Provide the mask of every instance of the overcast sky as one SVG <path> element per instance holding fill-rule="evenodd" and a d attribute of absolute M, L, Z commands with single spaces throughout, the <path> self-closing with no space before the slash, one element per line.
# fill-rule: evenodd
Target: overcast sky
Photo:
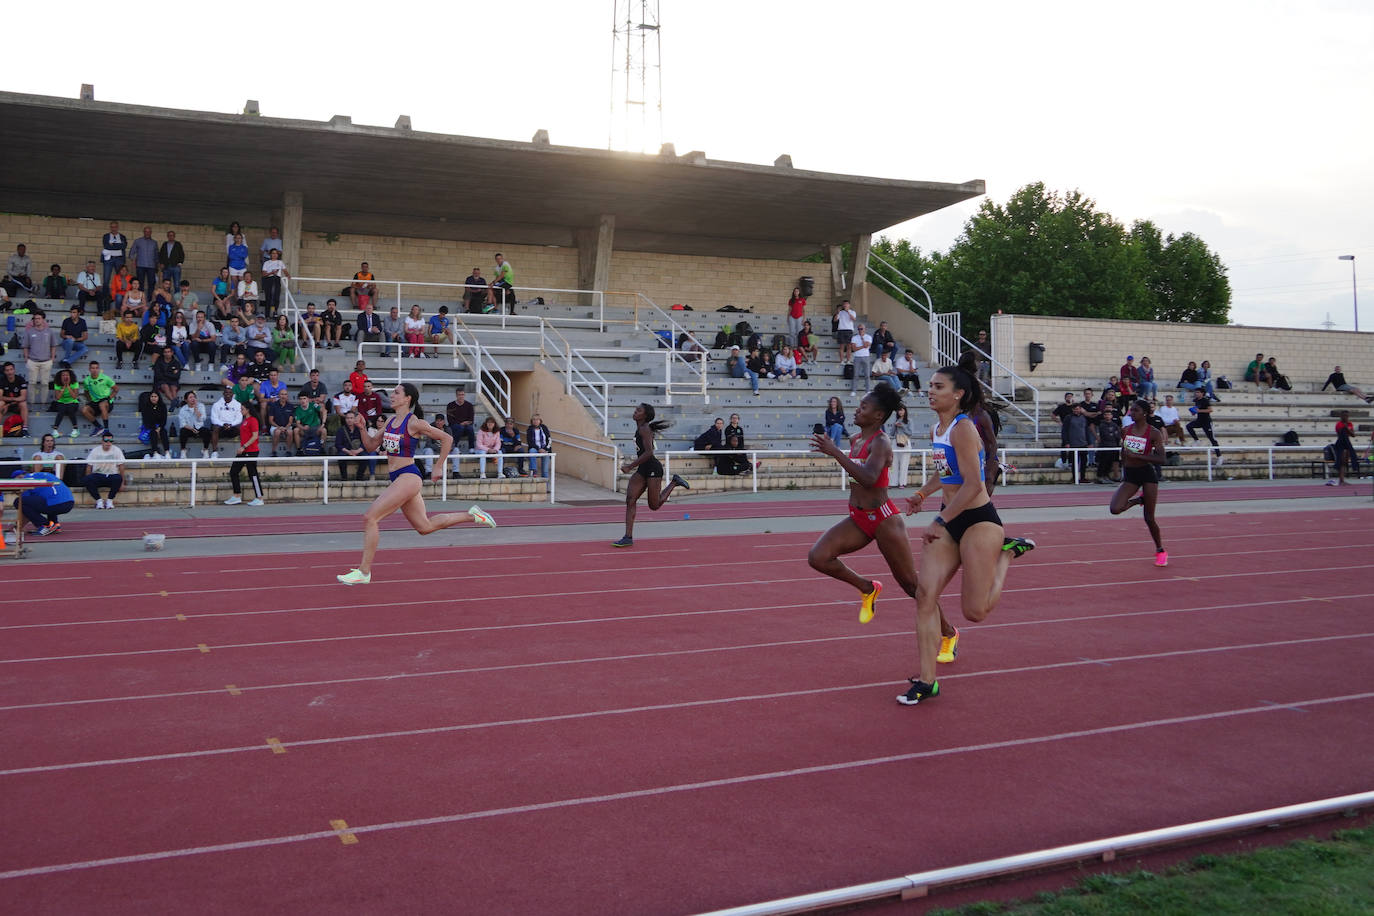
<path fill-rule="evenodd" d="M 1057 190 L 1079 189 L 1120 221 L 1151 218 L 1167 233 L 1195 232 L 1217 251 L 1230 270 L 1234 322 L 1316 328 L 1329 316 L 1339 330 L 1353 326 L 1350 264 L 1336 256 L 1354 253 L 1367 308 L 1364 328 L 1374 324 L 1374 4 L 1368 0 L 1156 0 L 1149 2 L 846 0 L 661 0 L 663 135 L 681 153 L 700 148 L 711 158 L 767 164 L 786 151 L 798 168 L 916 180 L 986 180 L 989 196 L 1002 203 L 1021 185 L 1038 180 Z M 0 81 L 6 90 L 74 98 L 82 83 L 94 83 L 99 100 L 223 112 L 238 112 L 249 97 L 260 101 L 263 115 L 321 120 L 347 113 L 357 123 L 389 126 L 404 112 L 418 130 L 525 141 L 544 127 L 556 144 L 605 148 L 610 130 L 613 0 L 506 0 L 502 3 L 289 2 L 259 6 L 186 3 L 112 9 L 103 3 L 54 0 L 24 8 L 20 21 L 40 54 L 13 56 Z M 927 249 L 947 250 L 978 205 L 977 200 L 888 230 Z M 81 42 L 88 50 L 57 52 L 53 34 Z"/>

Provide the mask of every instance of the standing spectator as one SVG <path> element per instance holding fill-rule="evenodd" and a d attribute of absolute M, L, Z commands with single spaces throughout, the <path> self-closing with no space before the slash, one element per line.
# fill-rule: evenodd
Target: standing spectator
<path fill-rule="evenodd" d="M 1073 463 L 1076 469 L 1076 483 L 1085 481 L 1084 473 L 1088 462 L 1088 453 L 1082 450 L 1089 447 L 1086 416 L 1081 404 L 1074 404 L 1068 416 L 1064 419 L 1065 436 L 1073 458 Z"/>
<path fill-rule="evenodd" d="M 544 455 L 551 454 L 551 435 L 548 429 L 543 423 L 540 414 L 534 414 L 526 431 L 526 441 L 529 455 Z M 537 477 L 550 477 L 550 463 L 549 459 L 530 458 L 530 475 Z"/>
<path fill-rule="evenodd" d="M 241 312 L 236 303 L 236 286 L 233 280 L 229 275 L 228 267 L 220 268 L 218 276 L 212 281 L 212 314 L 215 320 L 221 322 L 227 321 L 232 317 L 241 316 Z"/>
<path fill-rule="evenodd" d="M 1088 442 L 1090 446 L 1095 445 L 1097 440 L 1097 429 L 1101 414 L 1101 408 L 1099 402 L 1094 397 L 1094 391 L 1091 387 L 1083 390 L 1083 399 L 1080 403 L 1087 421 Z"/>
<path fill-rule="evenodd" d="M 159 358 L 153 363 L 153 389 L 163 394 L 164 406 L 178 404 L 180 397 L 180 380 L 184 367 L 177 358 L 173 348 L 169 345 L 163 348 Z"/>
<path fill-rule="evenodd" d="M 808 361 L 815 363 L 818 358 L 818 347 L 810 320 L 804 320 L 801 332 L 797 335 L 797 350 L 804 354 Z"/>
<path fill-rule="evenodd" d="M 824 430 L 826 434 L 839 448 L 846 436 L 845 422 L 846 416 L 839 397 L 831 396 L 828 401 L 824 416 Z"/>
<path fill-rule="evenodd" d="M 113 401 L 119 390 L 118 386 L 112 378 L 102 372 L 100 362 L 92 360 L 88 367 L 88 375 L 80 379 L 80 386 L 87 398 L 87 403 L 82 409 L 83 416 L 94 425 L 93 433 L 108 431 L 108 423 Z"/>
<path fill-rule="evenodd" d="M 991 344 L 986 330 L 979 330 L 973 347 L 978 357 L 978 379 L 986 385 L 991 385 Z"/>
<path fill-rule="evenodd" d="M 1255 359 L 1248 365 L 1243 377 L 1243 381 L 1254 382 L 1259 386 L 1269 387 L 1271 383 L 1266 367 L 1263 353 L 1257 353 Z"/>
<path fill-rule="evenodd" d="M 360 415 L 354 410 L 348 410 L 343 416 L 343 420 L 335 435 L 335 453 L 341 457 L 340 463 L 341 478 L 346 481 L 350 467 L 354 470 L 355 480 L 362 481 L 375 472 L 375 462 L 362 459 L 367 452 L 363 435 L 364 423 Z"/>
<path fill-rule="evenodd" d="M 26 252 L 26 246 L 22 244 L 17 244 L 16 253 L 9 256 L 5 276 L 2 283 L 8 294 L 16 298 L 21 290 L 28 293 L 35 293 L 35 285 L 31 278 L 32 262 Z"/>
<path fill-rule="evenodd" d="M 280 258 L 281 253 L 286 249 L 278 227 L 274 226 L 269 228 L 267 237 L 260 243 L 259 263 L 264 265 L 267 261 Z"/>
<path fill-rule="evenodd" d="M 1165 403 L 1155 410 L 1154 415 L 1160 418 L 1165 435 L 1166 447 L 1170 438 L 1177 438 L 1179 445 L 1186 445 L 1186 440 L 1179 412 L 1172 395 L 1165 395 Z"/>
<path fill-rule="evenodd" d="M 101 444 L 90 452 L 86 459 L 87 472 L 83 482 L 87 491 L 96 502 L 95 509 L 115 509 L 114 500 L 124 482 L 124 467 L 125 457 L 121 449 L 113 444 L 113 436 L 107 429 L 101 432 Z M 99 491 L 103 488 L 108 490 L 108 496 L 102 498 Z"/>
<path fill-rule="evenodd" d="M 88 302 L 94 302 L 96 315 L 100 312 L 104 297 L 103 287 L 104 283 L 96 269 L 96 261 L 88 260 L 85 269 L 78 273 L 76 282 L 78 287 L 78 306 L 84 314 L 85 307 Z"/>
<path fill-rule="evenodd" d="M 152 239 L 152 227 L 144 226 L 142 232 L 142 236 L 134 240 L 129 251 L 129 257 L 133 261 L 138 281 L 145 291 L 150 291 L 157 285 L 157 272 L 159 257 L 158 244 Z"/>
<path fill-rule="evenodd" d="M 123 356 L 127 353 L 132 355 L 132 365 L 135 370 L 139 368 L 138 362 L 143 350 L 143 344 L 140 326 L 134 319 L 134 313 L 129 310 L 125 310 L 115 328 L 116 344 L 116 370 L 123 369 Z"/>
<path fill-rule="evenodd" d="M 49 326 L 45 316 L 40 312 L 35 314 L 21 336 L 22 347 L 28 373 L 30 399 L 45 405 L 48 401 L 54 357 L 62 345 L 62 338 L 58 330 Z"/>
<path fill-rule="evenodd" d="M 1098 423 L 1097 443 L 1100 450 L 1096 453 L 1097 463 L 1097 483 L 1120 482 L 1120 476 L 1114 469 L 1119 462 L 1122 439 L 1122 429 L 1116 417 L 1114 408 L 1110 405 L 1103 405 Z"/>
<path fill-rule="evenodd" d="M 215 402 L 210 409 L 211 435 L 211 458 L 219 458 L 219 440 L 221 436 L 231 440 L 237 437 L 245 416 L 242 404 L 235 397 L 235 385 L 225 385 L 223 389 L 223 398 Z"/>
<path fill-rule="evenodd" d="M 1073 392 L 1066 392 L 1062 403 L 1056 406 L 1052 412 L 1052 415 L 1060 425 L 1060 444 L 1061 452 L 1055 466 L 1058 470 L 1068 466 L 1068 427 L 1067 420 L 1073 413 L 1075 407 L 1074 396 Z"/>
<path fill-rule="evenodd" d="M 0 415 L 7 417 L 13 414 L 19 414 L 21 421 L 20 436 L 28 436 L 28 382 L 24 377 L 17 374 L 14 362 L 5 361 L 0 376 Z"/>
<path fill-rule="evenodd" d="M 69 368 L 58 369 L 53 387 L 53 403 L 54 417 L 52 430 L 55 435 L 60 435 L 60 424 L 64 418 L 69 420 L 71 424 L 70 437 L 75 440 L 78 436 L 78 416 L 80 408 L 80 389 L 73 370 Z"/>
<path fill-rule="evenodd" d="M 185 456 L 188 443 L 193 439 L 199 439 L 201 444 L 201 457 L 209 456 L 211 448 L 211 430 L 208 416 L 204 406 L 200 403 L 195 391 L 187 391 L 177 414 L 179 449 L 176 457 L 181 458 Z"/>
<path fill-rule="evenodd" d="M 726 361 L 726 369 L 732 378 L 748 378 L 754 395 L 759 397 L 758 378 L 758 373 L 748 365 L 748 361 L 742 356 L 738 345 L 732 345 Z"/>
<path fill-rule="evenodd" d="M 488 291 L 488 304 L 504 309 L 509 308 L 513 314 L 515 303 L 513 265 L 505 259 L 501 252 L 496 252 L 495 257 L 495 267 L 493 279 Z"/>
<path fill-rule="evenodd" d="M 1358 456 L 1353 445 L 1352 436 L 1355 430 L 1348 410 L 1341 410 L 1335 428 L 1336 440 L 1332 447 L 1338 477 L 1337 481 L 1327 480 L 1326 485 L 1346 485 L 1346 464 L 1348 463 L 1353 476 L 1358 479 L 1360 475 Z"/>
<path fill-rule="evenodd" d="M 430 344 L 447 344 L 451 345 L 456 343 L 455 330 L 451 321 L 448 316 L 449 310 L 447 305 L 441 305 L 436 314 L 428 320 L 427 339 Z M 437 348 L 433 355 L 436 359 L 442 354 Z M 457 351 L 447 350 L 442 352 L 452 356 Z"/>
<path fill-rule="evenodd" d="M 237 281 L 248 273 L 248 259 L 249 251 L 243 239 L 243 234 L 239 232 L 234 234 L 232 243 L 227 247 L 227 266 L 231 280 Z"/>
<path fill-rule="evenodd" d="M 224 501 L 226 505 L 237 505 L 242 503 L 241 492 L 240 475 L 245 469 L 253 486 L 254 498 L 247 503 L 251 506 L 260 506 L 264 504 L 262 497 L 263 493 L 257 465 L 257 459 L 260 453 L 259 434 L 259 423 L 251 413 L 244 417 L 239 430 L 240 445 L 236 455 L 236 459 L 231 465 L 229 475 L 233 495 Z"/>
<path fill-rule="evenodd" d="M 1194 401 L 1189 410 L 1191 414 L 1195 415 L 1195 419 L 1186 424 L 1185 428 L 1195 442 L 1199 440 L 1196 430 L 1201 427 L 1212 446 L 1219 466 L 1225 462 L 1213 432 L 1212 403 L 1201 390 L 1193 391 Z"/>
<path fill-rule="evenodd" d="M 881 321 L 877 329 L 872 336 L 872 354 L 875 359 L 885 355 L 890 361 L 896 357 L 896 342 L 885 321 Z M 893 385 L 894 389 L 898 386 Z"/>
<path fill-rule="evenodd" d="M 156 389 L 141 395 L 139 402 L 139 413 L 143 431 L 147 432 L 148 437 L 147 442 L 153 458 L 168 458 L 170 449 L 167 428 L 168 414 L 167 403 Z"/>
<path fill-rule="evenodd" d="M 291 428 L 292 443 L 298 455 L 303 455 L 308 440 L 320 440 L 322 436 L 323 416 L 318 406 L 302 394 L 292 417 Z"/>
<path fill-rule="evenodd" d="M 360 309 L 364 302 L 375 302 L 377 294 L 376 278 L 370 270 L 368 262 L 361 262 L 359 271 L 355 272 L 352 282 L 349 288 L 349 295 L 353 308 Z"/>
<path fill-rule="evenodd" d="M 460 453 L 460 443 L 465 443 L 467 452 L 475 448 L 475 410 L 473 404 L 467 401 L 465 389 L 460 386 L 455 389 L 455 399 L 446 405 L 446 418 L 450 433 L 453 439 L 455 455 Z M 459 468 L 458 460 L 455 456 L 454 463 L 455 473 Z"/>
<path fill-rule="evenodd" d="M 499 435 L 503 455 L 523 455 L 526 450 L 523 444 L 520 432 L 512 417 L 506 417 L 504 425 L 501 429 Z M 503 472 L 506 477 L 527 476 L 524 458 L 516 458 L 514 467 L 506 465 Z"/>
<path fill-rule="evenodd" d="M 921 388 L 920 378 L 913 350 L 908 348 L 900 358 L 894 361 L 894 368 L 902 389 L 914 390 L 919 392 Z"/>
<path fill-rule="evenodd" d="M 871 379 L 875 381 L 885 381 L 896 391 L 902 390 L 902 384 L 892 360 L 886 352 L 879 355 L 872 365 L 870 375 Z"/>
<path fill-rule="evenodd" d="M 406 342 L 412 345 L 407 349 L 407 355 L 414 358 L 427 358 L 424 348 L 426 323 L 419 305 L 412 305 L 408 315 L 405 320 L 405 328 L 404 333 Z"/>
<path fill-rule="evenodd" d="M 840 349 L 840 358 L 841 366 L 850 363 L 852 352 L 852 341 L 857 319 L 857 315 L 851 305 L 850 301 L 846 299 L 837 306 L 833 322 L 837 339 Z"/>
<path fill-rule="evenodd" d="M 1148 357 L 1143 356 L 1137 369 L 1137 394 L 1148 401 L 1158 397 L 1158 386 L 1155 381 L 1154 372 L 1151 361 Z"/>
<path fill-rule="evenodd" d="M 290 276 L 285 264 L 281 259 L 281 252 L 275 249 L 270 252 L 270 257 L 262 263 L 261 268 L 265 311 L 270 316 L 276 316 L 280 308 L 282 285 L 284 280 L 289 280 Z"/>
<path fill-rule="evenodd" d="M 161 271 L 162 278 L 171 282 L 174 289 L 179 289 L 181 284 L 182 266 L 185 260 L 185 253 L 182 244 L 177 240 L 175 231 L 169 230 L 166 235 L 166 240 L 160 247 L 158 257 L 158 265 Z"/>
<path fill-rule="evenodd" d="M 1367 397 L 1361 389 L 1347 383 L 1342 371 L 1341 366 L 1337 365 L 1324 383 L 1320 391 L 1324 392 L 1329 385 L 1337 391 L 1347 393 L 1360 398 L 1368 402 L 1374 402 L 1374 396 Z"/>
<path fill-rule="evenodd" d="M 51 264 L 50 273 L 43 281 L 43 294 L 45 298 L 62 300 L 66 298 L 68 282 L 61 272 L 60 264 Z"/>
<path fill-rule="evenodd" d="M 214 325 L 207 318 L 203 311 L 196 311 L 195 316 L 195 323 L 189 332 L 191 357 L 187 365 L 194 369 L 199 369 L 199 363 L 204 359 L 206 372 L 212 370 L 216 360 L 219 334 Z"/>
<path fill-rule="evenodd" d="M 853 396 L 856 392 L 856 385 L 862 382 L 865 391 L 869 390 L 870 364 L 870 357 L 872 338 L 865 331 L 865 327 L 862 323 L 855 325 L 855 330 L 851 340 L 851 357 L 853 365 L 853 374 L 849 394 Z"/>
<path fill-rule="evenodd" d="M 788 342 L 795 345 L 799 343 L 803 328 L 804 312 L 807 300 L 801 294 L 800 288 L 794 287 L 788 303 L 787 325 L 788 331 Z"/>
<path fill-rule="evenodd" d="M 467 311 L 471 314 L 480 314 L 487 311 L 487 282 L 481 275 L 481 267 L 474 267 L 471 274 L 464 281 L 464 291 L 463 298 Z"/>
<path fill-rule="evenodd" d="M 342 314 L 338 311 L 335 299 L 329 298 L 326 303 L 324 311 L 320 314 L 320 319 L 326 344 L 326 349 L 337 349 L 341 347 L 340 340 L 343 321 Z"/>
<path fill-rule="evenodd" d="M 121 234 L 118 221 L 111 221 L 107 233 L 103 235 L 101 244 L 102 250 L 101 258 L 102 262 L 102 286 L 107 290 L 107 298 L 113 292 L 111 288 L 111 280 L 126 263 L 126 253 L 128 245 L 128 239 Z"/>
<path fill-rule="evenodd" d="M 479 457 L 478 479 L 486 477 L 485 470 L 488 455 L 495 455 L 497 463 L 497 476 L 502 475 L 502 462 L 501 439 L 497 423 L 494 417 L 488 416 L 478 430 L 475 437 L 476 443 L 474 450 Z"/>
<path fill-rule="evenodd" d="M 17 470 L 13 476 L 31 480 L 46 481 L 49 485 L 26 490 L 16 502 L 22 515 L 15 523 L 21 527 L 27 522 L 34 526 L 36 536 L 46 536 L 58 533 L 62 528 L 58 517 L 71 511 L 74 506 L 74 498 L 71 491 L 57 474 L 39 470 L 26 473 Z"/>
<path fill-rule="evenodd" d="M 231 222 L 224 237 L 224 241 L 226 256 L 226 267 L 229 263 L 230 257 L 229 253 L 231 248 L 239 241 L 243 235 L 243 231 L 239 222 L 236 220 Z"/>
<path fill-rule="evenodd" d="M 893 462 L 894 480 L 895 486 L 903 488 L 908 486 L 909 478 L 909 468 L 912 457 L 910 449 L 914 434 L 914 430 L 905 405 L 901 405 L 893 413 L 889 430 L 894 445 Z"/>

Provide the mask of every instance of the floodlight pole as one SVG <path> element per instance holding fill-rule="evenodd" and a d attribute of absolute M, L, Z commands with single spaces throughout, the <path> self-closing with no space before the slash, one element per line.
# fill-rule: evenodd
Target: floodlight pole
<path fill-rule="evenodd" d="M 1358 313 L 1358 298 L 1356 278 L 1355 255 L 1352 254 L 1339 256 L 1338 260 L 1347 260 L 1351 262 L 1352 274 L 1352 297 L 1354 308 L 1354 328 L 1355 332 L 1359 332 Z"/>

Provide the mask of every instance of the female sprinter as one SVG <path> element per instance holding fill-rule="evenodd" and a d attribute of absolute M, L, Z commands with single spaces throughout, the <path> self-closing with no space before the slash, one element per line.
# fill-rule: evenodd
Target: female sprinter
<path fill-rule="evenodd" d="M 621 472 L 632 475 L 627 485 L 625 534 L 621 539 L 612 543 L 613 547 L 624 548 L 633 547 L 633 528 L 637 510 L 637 502 L 647 489 L 649 509 L 656 511 L 665 504 L 676 487 L 690 489 L 690 485 L 679 475 L 674 474 L 668 486 L 660 491 L 660 484 L 665 472 L 662 464 L 654 455 L 654 434 L 670 426 L 669 420 L 655 420 L 655 409 L 647 403 L 641 403 L 632 414 L 637 428 L 634 438 L 637 451 L 637 459 L 621 466 Z"/>
<path fill-rule="evenodd" d="M 473 504 L 468 511 L 427 516 L 422 491 L 423 478 L 414 461 L 414 437 L 427 436 L 440 444 L 441 452 L 433 467 L 432 480 L 441 481 L 452 444 L 450 435 L 424 421 L 419 406 L 419 391 L 412 383 L 402 383 L 390 392 L 390 401 L 395 415 L 380 431 L 364 426 L 362 433 L 368 451 L 375 451 L 380 440 L 380 450 L 387 455 L 390 484 L 373 502 L 364 515 L 364 543 L 362 560 L 359 567 L 336 577 L 344 585 L 369 584 L 371 577 L 371 566 L 379 541 L 379 522 L 399 509 L 417 532 L 424 536 L 469 520 L 493 529 L 497 525 L 492 516 Z"/>
<path fill-rule="evenodd" d="M 1034 548 L 1033 540 L 1005 537 L 1001 523 L 983 484 L 985 456 L 979 432 L 970 416 L 981 408 L 981 390 L 976 379 L 958 367 L 944 367 L 933 374 L 928 389 L 930 405 L 938 416 L 932 434 L 936 475 L 907 502 L 907 514 L 916 512 L 936 489 L 943 489 L 942 509 L 925 531 L 917 596 L 917 629 L 920 675 L 909 679 L 911 687 L 896 699 L 907 706 L 939 695 L 936 668 L 941 638 L 941 614 L 937 599 L 956 571 L 963 567 L 961 602 L 965 619 L 976 622 L 985 619 L 998 602 L 1010 560 Z"/>
<path fill-rule="evenodd" d="M 1168 566 L 1168 556 L 1162 544 L 1160 530 L 1155 519 L 1159 474 L 1158 469 L 1166 462 L 1166 445 L 1163 431 L 1149 424 L 1149 409 L 1140 399 L 1132 402 L 1128 410 L 1130 423 L 1122 432 L 1122 483 L 1111 499 L 1110 512 L 1118 516 L 1134 505 L 1142 505 L 1146 524 L 1154 541 L 1156 552 L 1156 567 Z"/>
<path fill-rule="evenodd" d="M 913 598 L 917 595 L 915 567 L 902 513 L 888 496 L 889 470 L 893 457 L 892 441 L 883 433 L 883 426 L 902 405 L 900 393 L 883 381 L 860 401 L 853 419 L 858 428 L 846 454 L 827 433 L 815 433 L 812 438 L 812 448 L 835 459 L 850 477 L 849 516 L 821 535 L 808 554 L 808 562 L 813 569 L 854 586 L 860 593 L 859 621 L 866 624 L 873 619 L 876 601 L 882 590 L 881 582 L 863 579 L 838 558 L 842 555 L 853 553 L 875 540 L 899 586 Z"/>

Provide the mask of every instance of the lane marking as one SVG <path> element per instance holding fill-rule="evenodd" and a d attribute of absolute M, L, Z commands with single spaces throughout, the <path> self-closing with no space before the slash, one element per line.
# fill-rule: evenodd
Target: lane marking
<path fill-rule="evenodd" d="M 964 754 L 1031 746 L 1276 712 L 1277 707 L 1262 705 L 1191 715 L 1124 723 L 1117 725 L 845 761 L 596 795 L 577 796 L 553 801 L 452 813 L 422 818 L 348 827 L 349 833 L 358 834 L 425 827 L 648 798 L 873 767 Z M 329 830 L 249 840 L 47 865 L 0 872 L 0 880 L 64 873 L 116 865 L 141 863 L 208 854 L 306 842 L 313 839 L 339 838 L 338 827 Z M 1305 706 L 1322 706 L 1373 699 L 1374 692 L 1304 700 Z"/>
<path fill-rule="evenodd" d="M 803 689 L 774 693 L 744 695 L 498 720 L 310 739 L 293 739 L 292 746 L 299 748 L 472 731 L 657 712 L 812 696 L 896 686 L 890 679 L 876 682 Z M 1040 665 L 1012 667 L 944 676 L 942 680 L 965 679 L 1033 673 L 1103 664 L 1149 661 L 1205 654 L 1286 647 L 1374 637 L 1372 632 L 1345 636 L 1327 636 L 1231 646 L 1196 648 L 1100 659 L 1078 659 Z M 0 777 L 36 773 L 227 755 L 261 750 L 261 745 L 205 749 L 121 758 L 39 765 L 0 771 Z M 447 673 L 472 673 L 579 663 L 575 662 L 553 662 L 466 669 Z M 607 660 L 693 653 L 688 651 L 652 653 L 647 656 L 612 657 Z M 855 636 L 848 639 L 870 639 L 874 636 Z M 375 680 L 388 678 L 365 678 L 359 680 Z M 1311 705 L 1310 701 L 1300 701 L 1302 705 Z M 796 641 L 791 644 L 815 641 Z M 1374 696 L 1373 692 L 1360 696 Z"/>
<path fill-rule="evenodd" d="M 274 737 L 266 737 L 266 743 L 269 747 L 274 755 L 286 754 L 287 750 L 282 744 L 278 738 Z"/>
<path fill-rule="evenodd" d="M 346 846 L 358 844 L 358 840 L 355 834 L 349 830 L 348 824 L 342 819 L 335 819 L 329 821 L 331 827 L 337 834 L 342 844 Z"/>

